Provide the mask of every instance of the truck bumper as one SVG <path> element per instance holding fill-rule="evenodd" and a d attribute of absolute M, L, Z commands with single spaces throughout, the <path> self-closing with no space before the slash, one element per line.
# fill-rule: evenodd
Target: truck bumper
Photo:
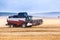
<path fill-rule="evenodd" d="M 32 23 L 27 23 L 27 26 L 32 26 Z"/>

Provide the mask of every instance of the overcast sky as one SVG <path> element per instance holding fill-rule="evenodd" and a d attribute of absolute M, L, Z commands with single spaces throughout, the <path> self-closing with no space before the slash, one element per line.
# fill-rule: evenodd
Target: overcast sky
<path fill-rule="evenodd" d="M 19 12 L 23 11 L 32 12 L 41 12 L 54 11 L 60 11 L 60 0 L 0 0 L 0 11 L 4 12 L 2 11 L 7 12 Z"/>

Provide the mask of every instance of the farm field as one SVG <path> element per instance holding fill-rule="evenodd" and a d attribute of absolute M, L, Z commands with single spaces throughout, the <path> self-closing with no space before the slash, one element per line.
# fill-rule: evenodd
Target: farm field
<path fill-rule="evenodd" d="M 19 28 L 21 29 L 17 28 L 0 28 L 0 40 L 60 40 L 60 28 L 36 28 L 38 29 L 34 28 Z"/>
<path fill-rule="evenodd" d="M 43 24 L 41 25 L 35 26 L 30 27 L 32 28 L 20 28 L 22 27 L 16 28 L 10 28 L 4 24 L 6 24 L 6 18 L 4 17 L 0 17 L 0 40 L 60 40 L 60 19 L 56 18 L 42 18 L 43 20 Z"/>

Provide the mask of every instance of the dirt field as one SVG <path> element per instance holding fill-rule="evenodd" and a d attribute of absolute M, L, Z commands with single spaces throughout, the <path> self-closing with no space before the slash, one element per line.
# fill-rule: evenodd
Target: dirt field
<path fill-rule="evenodd" d="M 60 40 L 60 19 L 56 18 L 43 18 L 43 24 L 41 25 L 36 26 L 32 26 L 32 28 L 10 28 L 7 26 L 5 26 L 6 22 L 6 17 L 0 17 L 0 40 Z"/>

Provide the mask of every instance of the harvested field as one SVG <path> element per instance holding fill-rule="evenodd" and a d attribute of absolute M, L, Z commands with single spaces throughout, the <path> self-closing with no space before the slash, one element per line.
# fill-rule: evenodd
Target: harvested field
<path fill-rule="evenodd" d="M 34 28 L 0 28 L 0 40 L 60 40 L 60 28 L 36 28 L 38 29 Z M 38 30 L 40 31 L 37 31 Z"/>
<path fill-rule="evenodd" d="M 0 40 L 60 40 L 60 19 L 56 18 L 43 18 L 43 24 L 41 25 L 35 26 L 30 27 L 32 28 L 19 28 L 21 27 L 17 28 L 10 28 L 4 24 L 6 24 L 6 18 L 2 17 L 0 17 L 0 22 L 1 20 L 0 25 Z"/>
<path fill-rule="evenodd" d="M 60 28 L 0 28 L 0 32 L 60 32 Z"/>
<path fill-rule="evenodd" d="M 1 37 L 0 35 L 0 40 L 60 40 L 60 35 L 37 35 L 35 36 L 31 35 L 27 35 L 23 36 L 19 35 L 13 36 L 15 35 L 11 35 L 5 36 L 7 35 L 2 35 Z"/>

